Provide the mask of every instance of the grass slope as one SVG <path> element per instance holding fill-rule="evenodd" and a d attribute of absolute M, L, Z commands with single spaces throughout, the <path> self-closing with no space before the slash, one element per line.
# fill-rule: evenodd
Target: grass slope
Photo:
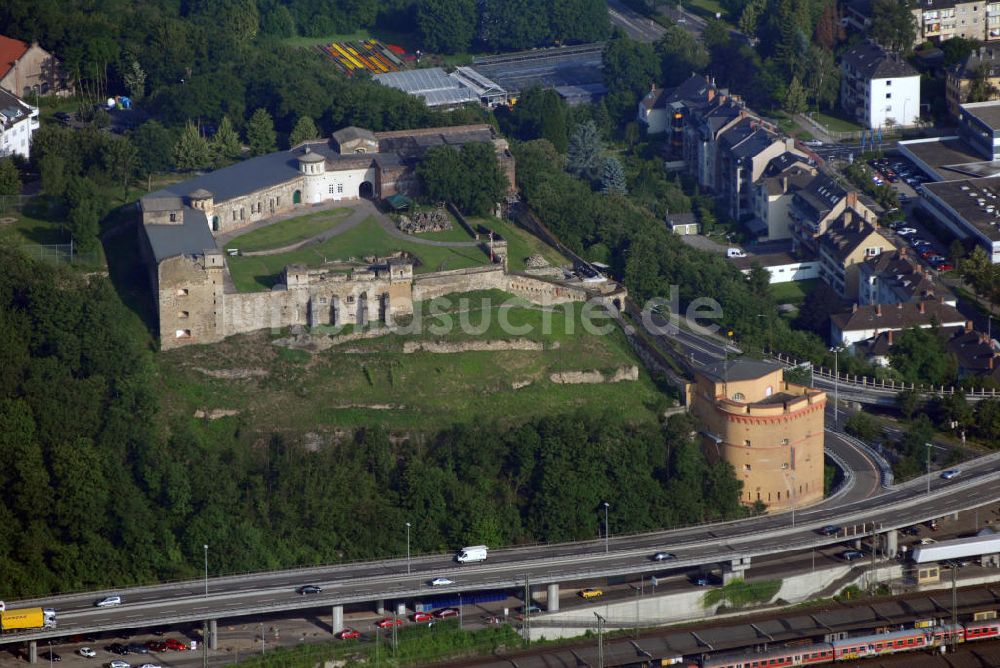
<path fill-rule="evenodd" d="M 638 364 L 617 328 L 604 336 L 583 332 L 580 326 L 581 304 L 549 313 L 500 292 L 456 294 L 447 307 L 436 309 L 457 320 L 460 315 L 482 331 L 476 335 L 459 331 L 431 334 L 429 325 L 442 326 L 441 319 L 427 320 L 429 304 L 420 304 L 425 333 L 386 336 L 347 343 L 317 354 L 274 346 L 266 333 L 235 337 L 214 346 L 196 346 L 160 354 L 161 390 L 171 413 L 188 417 L 196 411 L 240 409 L 239 417 L 221 419 L 219 424 L 237 420 L 241 430 L 297 432 L 308 430 L 327 431 L 380 424 L 392 429 L 432 431 L 454 423 L 518 424 L 533 417 L 588 408 L 615 413 L 632 422 L 653 421 L 666 401 L 642 368 L 639 382 L 586 385 L 559 385 L 548 380 L 551 372 L 598 369 L 607 371 L 624 364 Z M 527 338 L 548 343 L 545 351 L 466 352 L 450 354 L 402 353 L 403 341 Z M 502 302 L 516 304 L 504 315 L 512 325 L 531 327 L 532 332 L 507 335 L 497 322 Z M 204 371 L 228 373 L 229 377 L 213 377 Z M 515 390 L 512 384 L 531 380 L 529 385 Z"/>
<path fill-rule="evenodd" d="M 234 238 L 226 247 L 238 247 L 241 251 L 248 252 L 280 248 L 313 237 L 334 226 L 346 218 L 353 212 L 353 208 L 345 207 L 308 214 L 257 229 Z"/>

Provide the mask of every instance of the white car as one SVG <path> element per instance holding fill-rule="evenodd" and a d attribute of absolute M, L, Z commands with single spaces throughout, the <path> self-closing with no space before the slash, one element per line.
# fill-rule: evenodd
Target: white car
<path fill-rule="evenodd" d="M 912 235 L 917 233 L 917 230 L 914 228 L 908 227 L 904 227 L 896 230 L 896 234 L 900 236 L 907 236 Z"/>
<path fill-rule="evenodd" d="M 961 471 L 957 469 L 948 470 L 943 472 L 940 477 L 946 480 L 950 480 L 960 475 Z"/>
<path fill-rule="evenodd" d="M 88 658 L 92 658 L 96 657 L 96 651 L 89 647 L 83 647 L 78 650 L 78 653 L 82 656 Z"/>
<path fill-rule="evenodd" d="M 430 586 L 445 586 L 449 585 L 454 584 L 452 580 L 448 578 L 444 577 L 439 577 L 430 581 Z"/>
<path fill-rule="evenodd" d="M 146 663 L 141 665 L 139 668 L 161 668 L 160 664 Z"/>
<path fill-rule="evenodd" d="M 111 607 L 118 606 L 122 604 L 122 600 L 121 596 L 117 595 L 111 595 L 113 596 L 108 596 L 95 602 L 95 607 Z"/>
<path fill-rule="evenodd" d="M 810 139 L 812 140 L 807 140 L 802 143 L 807 146 L 816 147 L 823 146 L 824 142 L 820 140 L 816 139 Z"/>
<path fill-rule="evenodd" d="M 128 662 L 119 659 L 115 659 L 108 664 L 110 668 L 131 668 L 131 666 Z"/>

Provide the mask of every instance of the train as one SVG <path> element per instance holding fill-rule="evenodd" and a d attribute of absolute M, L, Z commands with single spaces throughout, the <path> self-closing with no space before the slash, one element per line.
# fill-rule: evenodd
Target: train
<path fill-rule="evenodd" d="M 782 668 L 825 664 L 946 646 L 950 644 L 1000 638 L 1000 620 L 993 619 L 956 624 L 945 624 L 931 627 L 906 629 L 833 640 L 829 642 L 812 642 L 802 645 L 792 645 L 755 652 L 747 649 L 722 653 L 705 654 L 695 659 L 686 662 L 687 668 Z"/>

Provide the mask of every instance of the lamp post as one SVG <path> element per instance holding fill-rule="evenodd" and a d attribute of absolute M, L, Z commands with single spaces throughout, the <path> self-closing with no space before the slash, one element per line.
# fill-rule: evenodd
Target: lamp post
<path fill-rule="evenodd" d="M 606 500 L 603 504 L 605 516 L 605 549 L 606 555 L 609 551 L 609 535 L 610 533 L 609 528 L 608 513 L 610 504 Z"/>
<path fill-rule="evenodd" d="M 406 545 L 407 567 L 407 574 L 409 575 L 411 571 L 410 556 L 410 531 L 411 525 L 410 521 L 405 523 L 406 529 Z"/>
<path fill-rule="evenodd" d="M 839 353 L 844 349 L 839 346 L 834 346 L 829 350 L 835 354 L 835 389 L 834 412 L 835 425 L 839 426 Z"/>
<path fill-rule="evenodd" d="M 48 642 L 48 655 L 50 666 L 50 668 L 52 668 L 53 661 L 52 646 L 52 642 L 50 639 Z"/>
<path fill-rule="evenodd" d="M 925 443 L 926 449 L 926 467 L 927 471 L 926 478 L 926 494 L 929 495 L 930 493 L 930 471 L 931 455 L 932 443 L 928 442 Z"/>
<path fill-rule="evenodd" d="M 204 594 L 207 598 L 208 594 L 208 560 L 207 556 L 208 552 L 208 544 L 203 544 L 204 552 Z"/>

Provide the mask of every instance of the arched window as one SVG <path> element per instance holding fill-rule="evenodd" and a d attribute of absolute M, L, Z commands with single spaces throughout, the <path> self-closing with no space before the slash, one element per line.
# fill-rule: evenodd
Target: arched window
<path fill-rule="evenodd" d="M 771 386 L 767 386 L 765 390 L 765 397 L 768 397 L 772 396 L 773 392 L 773 388 Z"/>
<path fill-rule="evenodd" d="M 213 216 L 212 221 L 212 230 L 215 231 L 219 231 L 220 225 L 220 221 L 219 216 Z"/>
<path fill-rule="evenodd" d="M 743 393 L 738 392 L 733 395 L 733 400 L 736 401 L 745 401 L 745 397 Z"/>
<path fill-rule="evenodd" d="M 301 204 L 301 191 L 296 189 L 293 193 L 293 204 Z"/>

